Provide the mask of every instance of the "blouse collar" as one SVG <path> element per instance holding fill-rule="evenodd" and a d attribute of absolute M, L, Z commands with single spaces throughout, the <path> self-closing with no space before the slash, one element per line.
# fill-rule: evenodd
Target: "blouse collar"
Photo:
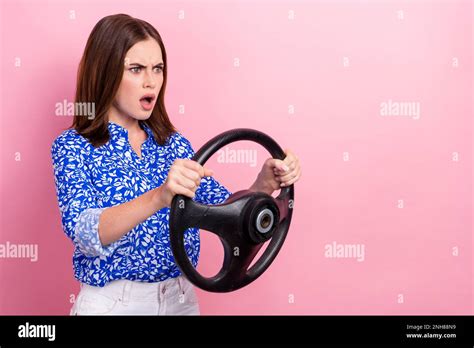
<path fill-rule="evenodd" d="M 108 129 L 110 133 L 112 139 L 124 138 L 128 139 L 128 130 L 122 126 L 114 122 L 110 121 L 108 121 Z M 153 133 L 151 129 L 146 123 L 139 121 L 139 123 L 142 129 L 146 132 L 148 136 L 147 140 L 153 138 Z"/>

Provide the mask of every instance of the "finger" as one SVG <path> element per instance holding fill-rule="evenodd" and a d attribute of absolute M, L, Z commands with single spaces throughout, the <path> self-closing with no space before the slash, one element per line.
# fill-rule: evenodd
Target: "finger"
<path fill-rule="evenodd" d="M 291 150 L 290 149 L 286 149 L 284 150 L 285 158 L 284 156 L 283 160 L 285 164 L 289 164 L 289 158 L 291 161 L 292 155 L 293 155 Z"/>
<path fill-rule="evenodd" d="M 290 180 L 296 176 L 297 174 L 297 172 L 295 171 L 293 171 L 285 175 L 275 177 L 276 180 L 281 182 L 282 183 L 286 182 Z"/>
<path fill-rule="evenodd" d="M 186 167 L 195 171 L 199 174 L 201 178 L 205 176 L 210 176 L 214 175 L 214 174 L 213 170 L 204 167 L 197 162 L 192 160 L 188 160 L 183 163 L 183 165 Z"/>
<path fill-rule="evenodd" d="M 199 186 L 201 182 L 201 178 L 197 172 L 191 169 L 183 167 L 182 169 L 181 167 L 181 174 L 190 180 L 194 181 L 195 182 L 197 186 Z"/>
<path fill-rule="evenodd" d="M 188 189 L 183 188 L 185 187 L 180 187 L 178 190 L 177 194 L 185 195 L 186 196 L 193 199 L 194 197 L 195 199 L 195 192 L 192 191 Z"/>
<path fill-rule="evenodd" d="M 286 171 L 279 169 L 277 169 L 274 173 L 277 175 L 286 175 L 294 171 L 297 167 L 299 165 L 298 161 L 294 160 L 296 161 L 291 162 L 287 165 L 286 166 L 288 169 Z"/>
<path fill-rule="evenodd" d="M 294 177 L 287 181 L 281 183 L 280 186 L 283 187 L 289 186 L 298 181 L 301 176 L 301 169 L 299 169 Z"/>
<path fill-rule="evenodd" d="M 287 174 L 279 176 L 276 179 L 281 182 L 286 182 L 294 178 L 299 172 L 299 167 L 294 170 L 293 170 Z"/>
<path fill-rule="evenodd" d="M 210 176 L 214 175 L 214 174 L 213 170 L 206 167 L 203 167 L 204 171 L 204 175 L 202 176 Z"/>
<path fill-rule="evenodd" d="M 297 176 L 288 182 L 284 183 L 283 183 L 279 186 L 284 187 L 290 186 L 295 183 L 300 179 L 300 175 L 297 175 Z"/>
<path fill-rule="evenodd" d="M 290 149 L 286 149 L 285 152 L 286 156 L 283 161 L 288 167 L 291 163 L 298 161 L 296 156 Z"/>
<path fill-rule="evenodd" d="M 203 167 L 197 162 L 189 159 L 182 161 L 182 165 L 187 168 L 196 171 L 202 177 L 204 173 Z"/>
<path fill-rule="evenodd" d="M 268 165 L 275 171 L 280 172 L 284 172 L 288 170 L 289 169 L 283 160 L 276 159 L 272 159 L 268 161 Z"/>
<path fill-rule="evenodd" d="M 187 189 L 184 187 L 176 183 L 177 184 L 171 184 L 172 189 L 175 194 L 177 194 L 184 195 L 188 197 L 193 198 L 195 197 L 195 193 L 191 190 Z"/>
<path fill-rule="evenodd" d="M 179 185 L 183 187 L 192 191 L 195 191 L 198 185 L 196 185 L 196 182 L 184 176 L 179 176 L 176 180 Z"/>

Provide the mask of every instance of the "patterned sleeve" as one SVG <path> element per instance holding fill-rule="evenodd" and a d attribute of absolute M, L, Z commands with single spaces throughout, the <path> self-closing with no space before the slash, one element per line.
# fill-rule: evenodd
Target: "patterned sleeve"
<path fill-rule="evenodd" d="M 212 177 L 208 176 L 201 179 L 201 183 L 199 187 L 196 191 L 194 200 L 199 203 L 208 205 L 221 204 L 225 202 L 232 194 L 229 190 Z M 179 133 L 176 133 L 176 143 L 178 155 L 179 158 L 187 158 L 191 159 L 195 153 L 189 140 Z"/>
<path fill-rule="evenodd" d="M 52 144 L 51 152 L 54 174 L 56 191 L 63 228 L 65 233 L 73 242 L 76 247 L 87 257 L 106 256 L 111 255 L 118 245 L 118 241 L 107 246 L 103 246 L 100 241 L 98 231 L 99 217 L 105 208 L 100 208 L 96 205 L 97 200 L 89 173 L 84 162 L 83 145 L 76 137 L 62 134 Z"/>

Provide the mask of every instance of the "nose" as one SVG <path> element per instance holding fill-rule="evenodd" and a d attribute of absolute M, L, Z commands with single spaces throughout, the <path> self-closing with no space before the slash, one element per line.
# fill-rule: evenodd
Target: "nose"
<path fill-rule="evenodd" d="M 147 69 L 145 74 L 144 83 L 144 88 L 150 87 L 151 88 L 155 88 L 156 86 L 155 76 L 154 76 L 152 72 Z"/>

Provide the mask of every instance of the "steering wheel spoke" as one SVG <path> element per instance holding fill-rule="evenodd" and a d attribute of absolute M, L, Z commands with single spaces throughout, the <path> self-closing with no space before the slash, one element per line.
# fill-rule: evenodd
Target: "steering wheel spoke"
<path fill-rule="evenodd" d="M 191 227 L 195 227 L 209 231 L 224 239 L 228 239 L 233 232 L 237 231 L 239 227 L 241 204 L 238 202 L 225 203 L 220 205 L 206 205 L 198 203 L 185 196 L 177 195 L 177 202 L 172 205 L 176 206 L 176 225 L 178 228 L 185 229 Z"/>

